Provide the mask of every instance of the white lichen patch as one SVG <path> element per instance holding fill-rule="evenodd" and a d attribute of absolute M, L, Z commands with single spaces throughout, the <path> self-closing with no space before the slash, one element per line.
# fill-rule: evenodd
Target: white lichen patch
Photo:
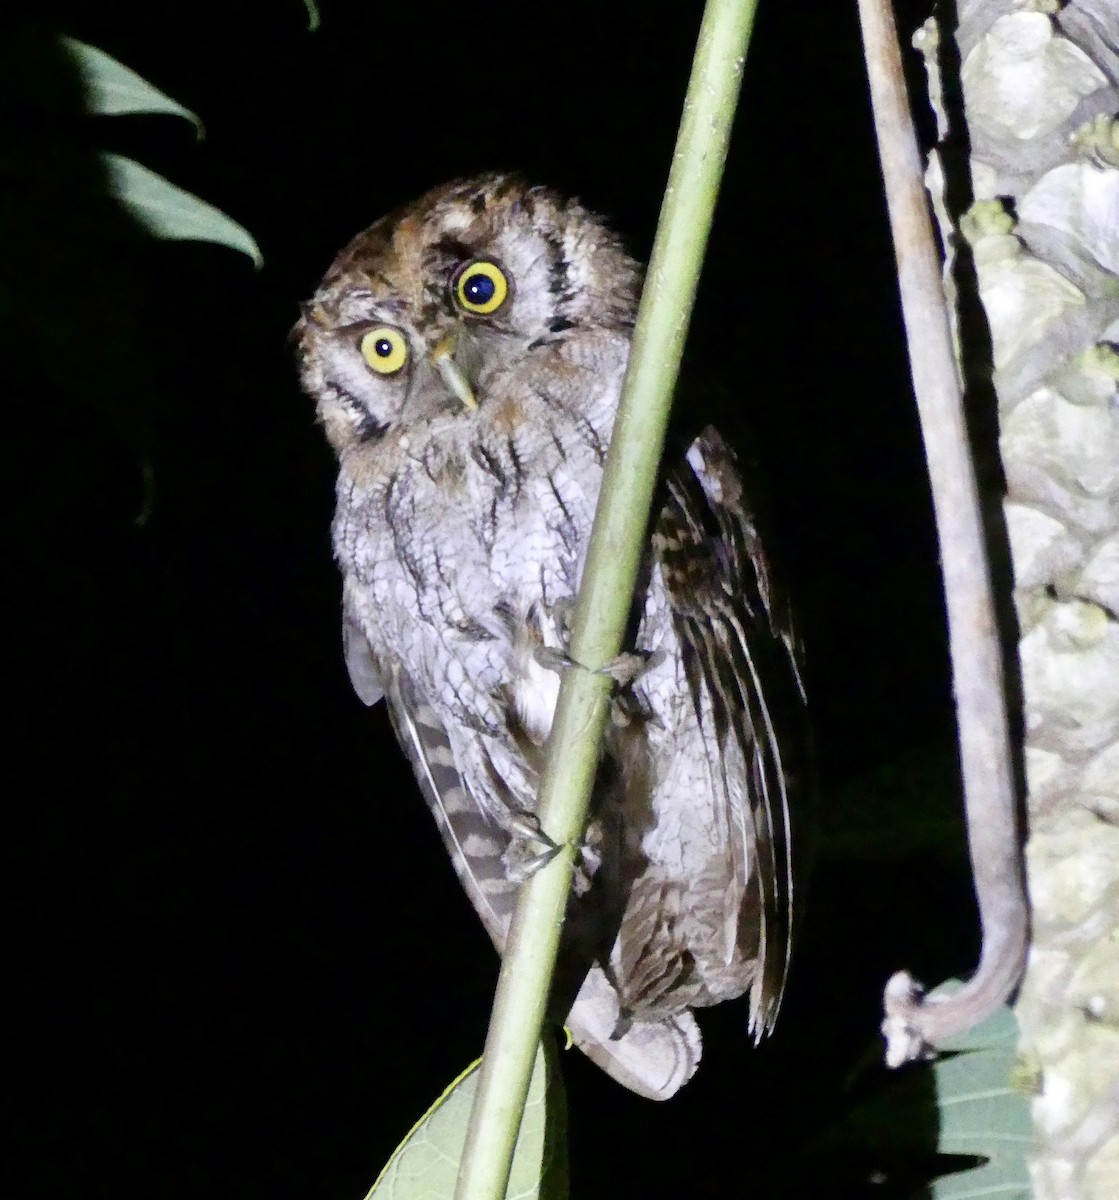
<path fill-rule="evenodd" d="M 1036 185 L 1021 199 L 1018 209 L 1020 221 L 1044 225 L 1066 234 L 1083 253 L 1093 258 L 1107 271 L 1119 274 L 1119 170 L 1104 168 L 1081 162 L 1063 164 L 1046 173 Z"/>
<path fill-rule="evenodd" d="M 1107 83 L 1106 77 L 1084 52 L 1056 32 L 1049 18 L 1041 14 L 1022 12 L 999 17 L 970 52 L 962 66 L 962 81 L 969 122 L 974 132 L 977 128 L 994 139 L 1030 139 L 1055 131 L 1072 113 L 1081 100 Z"/>
<path fill-rule="evenodd" d="M 1028 254 L 1014 234 L 992 234 L 977 238 L 972 244 L 981 298 L 987 314 L 996 367 L 1002 369 L 1035 344 L 1054 320 L 1085 303 L 1084 293 L 1055 269 Z"/>
<path fill-rule="evenodd" d="M 1021 639 L 1020 652 L 1027 727 L 1035 733 L 1047 725 L 1056 725 L 1056 733 L 1079 753 L 1094 750 L 1116 735 L 1116 725 L 1119 720 L 1119 624 L 1097 605 L 1077 600 L 1053 602 L 1046 616 Z"/>
<path fill-rule="evenodd" d="M 1119 534 L 1102 541 L 1090 551 L 1074 589 L 1078 595 L 1095 601 L 1113 614 L 1119 615 Z"/>
<path fill-rule="evenodd" d="M 1086 800 L 1095 812 L 1119 827 L 1119 739 L 1102 750 L 1085 766 L 1081 780 L 1081 784 Z"/>
<path fill-rule="evenodd" d="M 1004 506 L 1008 534 L 1011 546 L 1015 586 L 1020 589 L 1045 586 L 1062 576 L 1081 560 L 1081 547 L 1078 540 L 1072 536 L 1063 522 L 1031 505 L 1008 501 Z"/>
<path fill-rule="evenodd" d="M 1036 389 L 1003 418 L 1000 442 L 1016 498 L 1036 501 L 1087 530 L 1107 529 L 1114 524 L 1119 490 L 1119 410 L 1109 404 L 1073 404 L 1051 386 Z"/>

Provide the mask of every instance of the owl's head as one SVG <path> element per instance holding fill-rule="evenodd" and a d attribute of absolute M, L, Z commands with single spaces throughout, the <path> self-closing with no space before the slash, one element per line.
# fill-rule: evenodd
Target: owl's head
<path fill-rule="evenodd" d="M 328 438 L 339 453 L 356 443 L 381 437 L 389 427 L 441 408 L 459 411 L 469 420 L 472 409 L 486 404 L 487 385 L 498 373 L 533 367 L 540 356 L 589 330 L 631 331 L 641 271 L 607 227 L 577 203 L 509 176 L 488 175 L 443 186 L 380 220 L 356 237 L 338 256 L 297 324 L 304 387 L 315 398 Z"/>

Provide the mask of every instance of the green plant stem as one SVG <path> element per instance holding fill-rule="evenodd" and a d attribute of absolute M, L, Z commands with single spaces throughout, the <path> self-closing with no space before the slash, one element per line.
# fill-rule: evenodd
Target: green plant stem
<path fill-rule="evenodd" d="M 583 832 L 612 682 L 594 670 L 609 662 L 621 648 L 639 564 L 645 547 L 648 518 L 674 389 L 730 135 L 757 0 L 707 0 L 676 147 L 638 317 L 633 348 L 609 453 L 573 622 L 571 653 L 574 661 L 592 669 L 573 668 L 564 672 L 538 798 L 540 825 L 562 851 L 522 887 L 508 937 L 456 1192 L 456 1200 L 502 1200 L 543 1021 L 577 847 Z"/>

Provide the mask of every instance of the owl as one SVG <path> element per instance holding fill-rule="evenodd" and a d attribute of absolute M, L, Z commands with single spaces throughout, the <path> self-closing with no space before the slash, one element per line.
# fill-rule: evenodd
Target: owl
<path fill-rule="evenodd" d="M 568 645 L 568 631 L 630 348 L 642 272 L 614 234 L 577 202 L 496 173 L 445 185 L 371 225 L 340 252 L 296 326 L 302 380 L 339 462 L 333 542 L 343 579 L 342 620 L 346 664 L 357 695 L 369 706 L 383 699 L 460 880 L 500 952 L 519 886 L 546 838 L 535 819 L 536 794 Z M 713 427 L 691 422 L 665 457 L 631 614 L 627 662 L 615 687 L 551 1003 L 579 1047 L 619 1082 L 647 1098 L 666 1099 L 693 1075 L 702 1044 L 692 1010 L 749 993 L 749 1028 L 757 1039 L 773 1025 L 787 977 L 794 915 L 794 794 L 801 765 L 804 698 L 790 623 L 759 539 L 756 515 L 731 450 Z"/>

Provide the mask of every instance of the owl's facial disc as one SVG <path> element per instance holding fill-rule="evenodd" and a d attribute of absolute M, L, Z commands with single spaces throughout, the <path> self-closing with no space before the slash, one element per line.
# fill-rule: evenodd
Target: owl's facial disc
<path fill-rule="evenodd" d="M 429 354 L 430 360 L 451 393 L 469 410 L 477 410 L 478 403 L 467 376 L 455 359 L 455 352 L 460 339 L 459 329 L 454 329 L 441 338 Z"/>

